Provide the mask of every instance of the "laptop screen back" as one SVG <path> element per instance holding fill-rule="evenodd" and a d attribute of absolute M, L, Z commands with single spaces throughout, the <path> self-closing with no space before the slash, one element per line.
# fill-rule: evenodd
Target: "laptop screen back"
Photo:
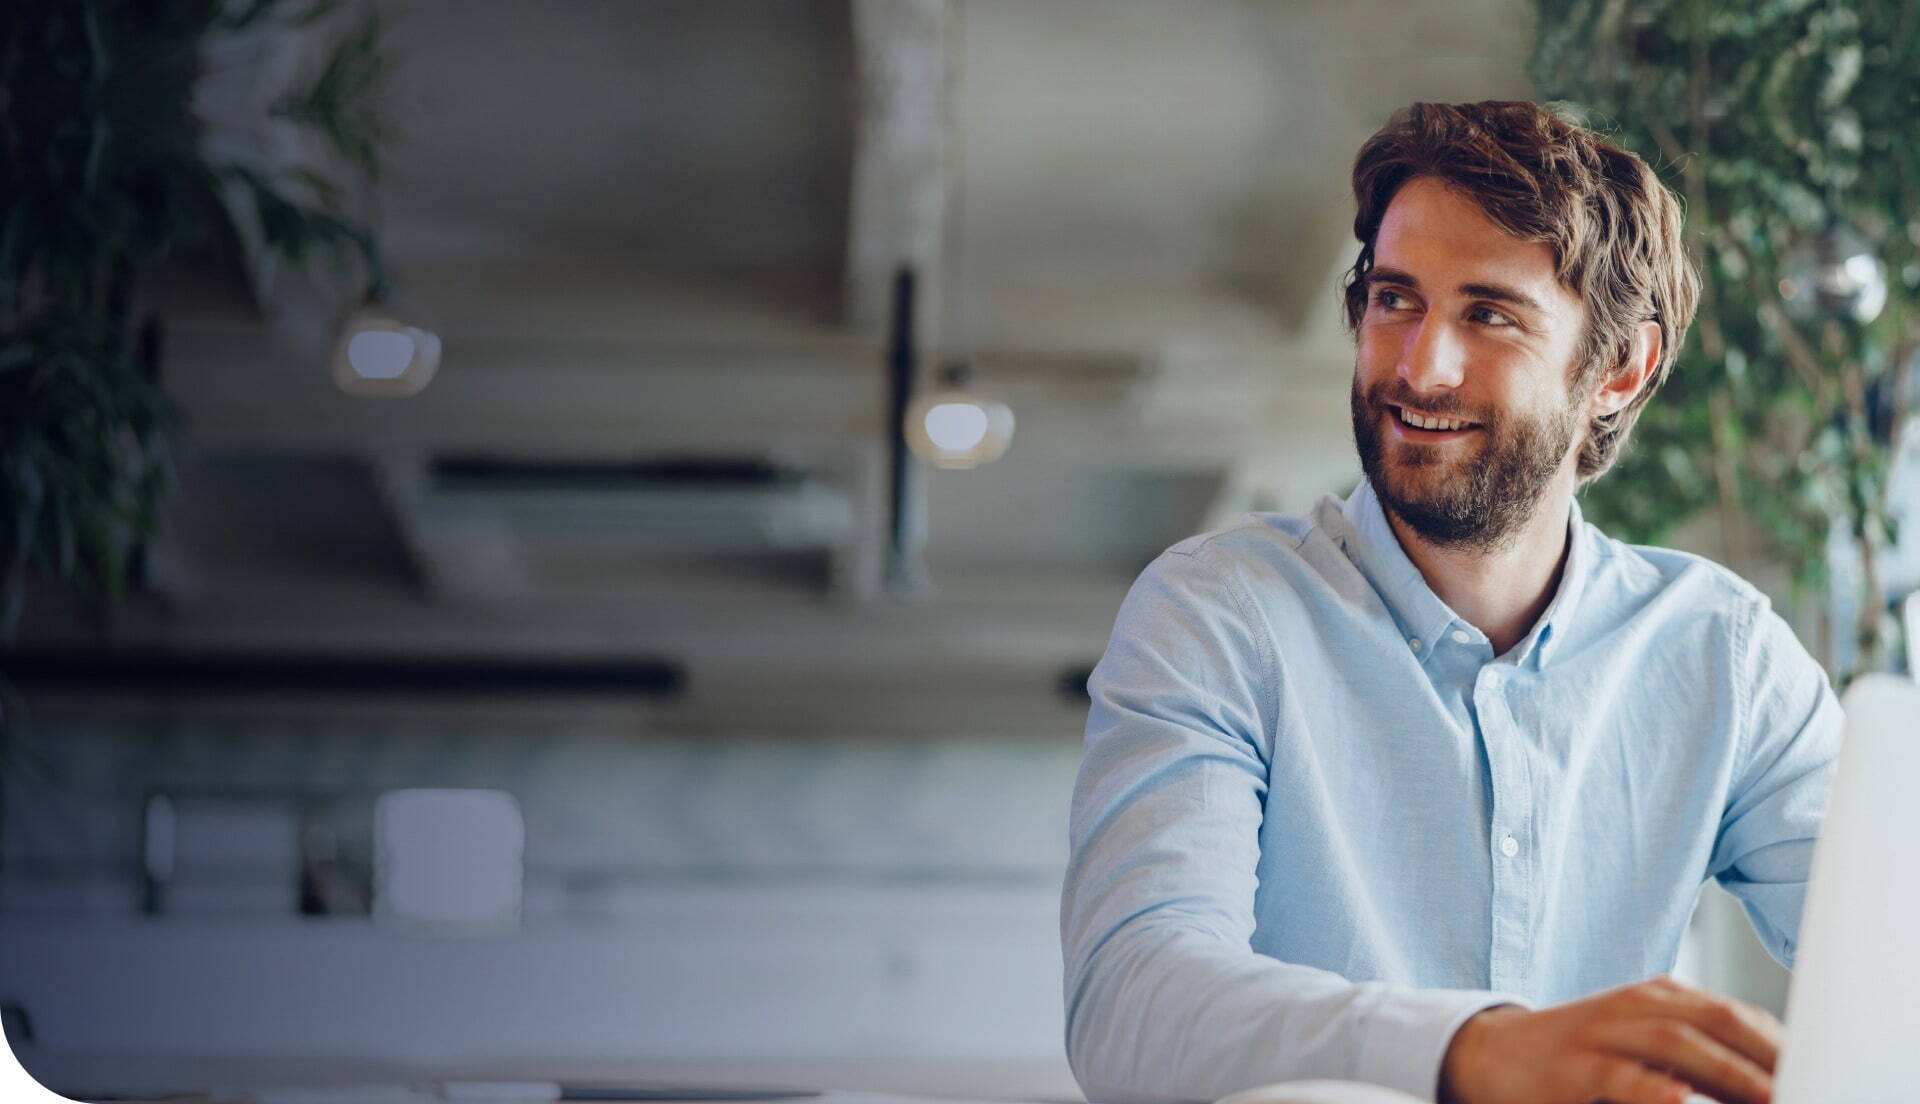
<path fill-rule="evenodd" d="M 1892 1104 L 1920 1099 L 1920 685 L 1888 676 L 1864 676 L 1845 697 L 1846 731 L 1828 813 L 1816 845 L 1787 1008 L 1787 1038 L 1773 1095 L 1777 1104 Z"/>

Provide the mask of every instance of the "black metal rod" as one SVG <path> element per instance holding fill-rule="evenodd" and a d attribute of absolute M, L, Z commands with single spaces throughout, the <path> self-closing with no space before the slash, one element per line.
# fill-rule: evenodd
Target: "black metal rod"
<path fill-rule="evenodd" d="M 913 459 L 906 439 L 906 415 L 911 402 L 915 375 L 914 318 L 916 279 L 912 269 L 903 267 L 895 274 L 888 358 L 889 399 L 888 408 L 888 437 L 890 448 L 891 505 L 887 567 L 888 582 L 897 589 L 908 585 L 912 574 L 910 561 L 912 536 L 909 498 Z"/>

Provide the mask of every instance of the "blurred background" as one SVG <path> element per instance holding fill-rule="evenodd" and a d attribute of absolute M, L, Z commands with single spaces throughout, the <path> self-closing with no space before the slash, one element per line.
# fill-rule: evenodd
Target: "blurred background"
<path fill-rule="evenodd" d="M 1334 289 L 1353 256 L 1347 174 L 1358 144 L 1408 101 L 1569 97 L 1648 156 L 1689 200 L 1691 233 L 1714 292 L 1670 393 L 1655 399 L 1634 456 L 1585 506 L 1618 536 L 1675 543 L 1735 565 L 1768 591 L 1835 676 L 1905 665 L 1901 614 L 1920 567 L 1896 520 L 1912 504 L 1915 260 L 1913 6 L 1760 4 L 1730 16 L 1697 4 L 1200 0 L 654 0 L 152 3 L 28 0 L 7 17 L 0 361 L 6 597 L 0 655 L 0 996 L 14 1053 L 56 1087 L 121 1090 L 423 1071 L 831 1086 L 1009 1098 L 1078 1098 L 1063 1057 L 1056 911 L 1087 676 L 1132 576 L 1170 542 L 1257 509 L 1298 512 L 1358 481 L 1345 404 L 1353 359 Z M 1786 986 L 1728 898 L 1708 889 L 1679 972 L 1779 1010 Z"/>

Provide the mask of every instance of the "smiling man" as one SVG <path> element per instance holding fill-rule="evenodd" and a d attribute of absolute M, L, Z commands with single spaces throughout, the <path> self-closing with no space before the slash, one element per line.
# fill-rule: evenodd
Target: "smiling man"
<path fill-rule="evenodd" d="M 1781 1026 L 1766 1012 L 1665 979 L 1706 878 L 1738 895 L 1771 954 L 1790 966 L 1810 859 L 1838 748 L 1840 712 L 1824 675 L 1759 593 L 1720 567 L 1683 553 L 1620 544 L 1582 521 L 1574 491 L 1609 468 L 1681 345 L 1698 296 L 1674 200 L 1640 159 L 1529 103 L 1412 106 L 1363 146 L 1353 170 L 1359 252 L 1344 299 L 1357 350 L 1350 408 L 1365 482 L 1303 517 L 1268 515 L 1172 547 L 1134 584 L 1094 678 L 1062 913 L 1069 1060 L 1092 1101 L 1206 1100 L 1265 1083 L 1318 1077 L 1369 1082 L 1456 1104 L 1677 1104 L 1693 1091 L 1730 1104 L 1767 1100 Z"/>

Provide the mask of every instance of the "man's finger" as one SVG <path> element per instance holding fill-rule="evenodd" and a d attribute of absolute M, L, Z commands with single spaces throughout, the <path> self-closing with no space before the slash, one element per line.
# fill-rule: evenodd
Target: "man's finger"
<path fill-rule="evenodd" d="M 1602 1041 L 1610 1050 L 1658 1069 L 1670 1070 L 1674 1075 L 1726 1104 L 1765 1104 L 1771 1097 L 1772 1079 L 1767 1069 L 1685 1021 L 1664 1017 L 1618 1020 L 1602 1032 Z"/>
<path fill-rule="evenodd" d="M 1704 991 L 1673 983 L 1653 990 L 1652 1001 L 1658 1015 L 1681 1019 L 1748 1058 L 1770 1073 L 1776 1067 L 1779 1050 L 1784 1038 L 1784 1029 L 1769 1012 Z"/>
<path fill-rule="evenodd" d="M 1605 1100 L 1628 1104 L 1684 1104 L 1693 1091 L 1690 1086 L 1634 1060 L 1620 1058 L 1608 1060 L 1602 1068 L 1600 1083 L 1593 1087 Z"/>
<path fill-rule="evenodd" d="M 1721 1012 L 1705 1014 L 1710 1021 L 1717 1022 L 1718 1026 L 1691 1021 L 1709 1030 L 1710 1034 L 1735 1047 L 1771 1073 L 1776 1067 L 1785 1036 L 1784 1025 L 1765 1009 L 1735 1001 L 1725 1001 Z M 1732 1022 L 1725 1022 L 1729 1015 Z"/>

